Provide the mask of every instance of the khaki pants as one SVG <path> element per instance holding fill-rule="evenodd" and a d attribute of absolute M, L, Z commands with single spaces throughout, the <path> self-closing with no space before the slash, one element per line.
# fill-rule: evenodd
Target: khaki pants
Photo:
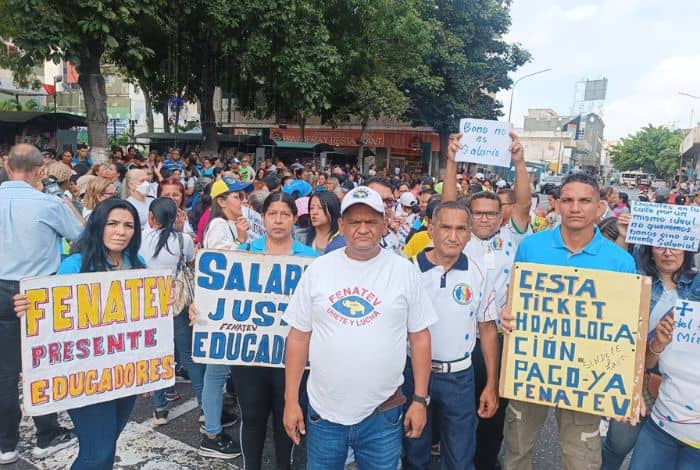
<path fill-rule="evenodd" d="M 555 409 L 559 438 L 564 470 L 598 470 L 601 465 L 601 441 L 599 431 L 600 417 L 594 415 L 561 409 Z M 537 441 L 540 429 L 545 422 L 549 407 L 518 401 L 511 400 L 507 406 L 504 433 L 506 448 L 504 463 L 504 470 L 532 470 L 532 451 Z"/>

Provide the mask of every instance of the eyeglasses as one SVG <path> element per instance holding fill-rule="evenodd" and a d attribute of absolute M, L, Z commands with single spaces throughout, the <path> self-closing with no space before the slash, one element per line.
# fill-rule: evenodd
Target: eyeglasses
<path fill-rule="evenodd" d="M 494 211 L 484 212 L 478 211 L 474 211 L 476 212 L 472 212 L 472 218 L 473 218 L 477 219 L 485 217 L 490 220 L 496 219 L 496 218 L 500 216 L 500 212 Z"/>
<path fill-rule="evenodd" d="M 659 247 L 655 246 L 651 248 L 655 252 L 659 254 L 669 254 L 674 256 L 678 256 L 682 254 L 683 254 L 683 250 L 670 248 L 671 247 Z"/>

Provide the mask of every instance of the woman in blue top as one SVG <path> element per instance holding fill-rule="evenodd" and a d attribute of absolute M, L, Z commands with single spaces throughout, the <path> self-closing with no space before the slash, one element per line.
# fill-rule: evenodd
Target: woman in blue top
<path fill-rule="evenodd" d="M 284 368 L 253 366 L 231 366 L 231 374 L 240 406 L 241 418 L 240 443 L 244 460 L 244 467 L 248 470 L 259 470 L 262 465 L 262 457 L 268 418 L 272 412 L 276 464 L 275 468 L 279 470 L 291 469 L 294 445 L 284 430 L 283 421 L 285 379 Z M 259 253 L 283 256 L 298 256 L 315 257 L 319 254 L 313 249 L 292 238 L 296 220 L 297 210 L 293 197 L 284 193 L 277 192 L 269 194 L 263 204 L 262 213 L 266 234 L 253 242 L 240 244 L 238 249 Z M 193 322 L 197 309 L 190 309 L 190 318 Z"/>
<path fill-rule="evenodd" d="M 647 368 L 651 369 L 660 364 L 654 352 L 660 352 L 656 338 L 656 329 L 662 318 L 673 319 L 666 314 L 674 308 L 678 299 L 700 300 L 700 276 L 691 270 L 692 252 L 647 246 L 639 246 L 637 265 L 640 273 L 651 276 L 653 280 L 649 322 L 649 335 L 652 345 L 647 345 Z M 635 454 L 639 453 L 635 444 L 640 434 L 647 428 L 655 430 L 659 427 L 649 420 L 648 416 L 641 419 L 640 423 L 634 426 L 630 423 L 611 421 L 602 448 L 602 463 L 601 470 L 616 470 L 620 468 L 628 453 L 635 447 Z M 637 468 L 648 468 L 645 456 L 644 464 L 636 458 Z M 663 369 L 664 378 L 672 380 L 672 376 L 666 377 L 669 369 Z M 680 468 L 669 463 L 667 468 Z M 652 410 L 647 410 L 647 415 L 652 414 Z M 700 382 L 696 376 L 696 382 L 700 387 Z M 682 426 L 687 430 L 692 426 Z M 673 460 L 669 455 L 669 462 Z M 700 426 L 695 424 L 697 430 Z M 688 370 L 688 376 L 692 375 Z"/>
<path fill-rule="evenodd" d="M 248 470 L 259 470 L 262 465 L 262 457 L 268 418 L 272 412 L 273 423 L 272 427 L 275 449 L 276 470 L 290 469 L 293 459 L 293 443 L 287 435 L 283 425 L 284 397 L 285 379 L 284 368 L 253 366 L 232 366 L 232 376 L 241 411 L 241 446 L 244 458 L 244 467 Z M 284 256 L 288 255 L 314 257 L 318 255 L 314 249 L 301 243 L 293 238 L 294 225 L 296 221 L 297 209 L 293 196 L 279 192 L 268 195 L 263 204 L 262 213 L 266 235 L 248 244 L 239 245 L 240 250 Z"/>
<path fill-rule="evenodd" d="M 644 246 L 640 253 L 639 264 L 643 271 L 653 277 L 651 310 L 649 323 L 650 337 L 646 351 L 646 369 L 658 366 L 661 376 L 661 382 L 656 400 L 652 409 L 648 411 L 649 417 L 641 428 L 634 448 L 630 469 L 635 470 L 667 468 L 672 469 L 700 469 L 700 369 L 697 364 L 700 359 L 700 345 L 695 338 L 700 316 L 700 273 L 692 271 L 692 252 L 675 249 Z"/>
<path fill-rule="evenodd" d="M 108 199 L 97 205 L 87 222 L 83 233 L 77 244 L 79 252 L 66 258 L 59 267 L 57 274 L 70 274 L 144 268 L 144 264 L 138 255 L 141 238 L 141 228 L 137 211 L 129 202 L 119 199 Z M 130 396 L 70 410 L 68 412 L 74 424 L 79 443 L 79 452 L 71 470 L 109 470 L 113 468 L 117 439 L 127 423 L 137 396 Z M 16 295 L 15 300 L 15 309 L 18 315 L 24 314 L 29 306 L 25 295 Z"/>

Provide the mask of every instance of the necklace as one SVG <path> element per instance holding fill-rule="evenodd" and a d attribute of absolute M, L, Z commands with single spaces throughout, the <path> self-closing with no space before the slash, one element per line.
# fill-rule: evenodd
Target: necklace
<path fill-rule="evenodd" d="M 115 260 L 111 255 L 112 254 L 108 254 L 108 259 L 114 268 L 114 269 L 119 270 L 121 266 L 122 261 L 121 258 L 119 260 Z"/>

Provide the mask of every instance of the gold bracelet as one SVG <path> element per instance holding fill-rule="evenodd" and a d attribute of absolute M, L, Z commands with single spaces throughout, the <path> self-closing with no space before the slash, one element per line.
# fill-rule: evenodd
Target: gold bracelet
<path fill-rule="evenodd" d="M 658 352 L 653 349 L 651 345 L 653 341 L 653 339 L 649 341 L 648 346 L 648 350 L 654 355 L 659 356 L 663 351 L 664 350 Z"/>

